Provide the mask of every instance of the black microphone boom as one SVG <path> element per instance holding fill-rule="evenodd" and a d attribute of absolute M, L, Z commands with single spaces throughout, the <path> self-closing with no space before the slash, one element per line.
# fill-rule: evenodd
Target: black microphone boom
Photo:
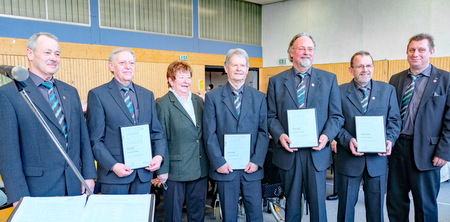
<path fill-rule="evenodd" d="M 28 71 L 25 67 L 21 66 L 14 66 L 4 65 L 0 65 L 0 74 L 17 81 L 22 81 L 26 80 L 29 76 L 29 72 Z"/>

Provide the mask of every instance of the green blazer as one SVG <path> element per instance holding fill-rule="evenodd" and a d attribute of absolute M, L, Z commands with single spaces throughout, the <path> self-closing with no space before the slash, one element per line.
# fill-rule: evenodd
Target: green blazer
<path fill-rule="evenodd" d="M 158 117 L 161 123 L 166 140 L 167 138 L 166 156 L 164 163 L 157 172 L 158 175 L 166 173 L 169 173 L 169 180 L 174 181 L 192 181 L 207 176 L 209 164 L 204 147 L 202 133 L 203 99 L 197 95 L 192 94 L 191 98 L 193 103 L 196 119 L 196 125 L 194 125 L 192 120 L 186 111 L 176 97 L 173 92 L 170 91 L 157 101 L 157 105 Z"/>

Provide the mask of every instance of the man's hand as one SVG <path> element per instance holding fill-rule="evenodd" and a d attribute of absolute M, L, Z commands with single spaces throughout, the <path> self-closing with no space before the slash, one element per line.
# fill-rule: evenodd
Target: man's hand
<path fill-rule="evenodd" d="M 95 182 L 93 179 L 87 179 L 85 180 L 88 186 L 92 192 L 94 192 Z M 84 186 L 82 183 L 81 189 L 81 193 L 84 194 L 90 195 L 90 194 Z"/>
<path fill-rule="evenodd" d="M 130 175 L 134 170 L 133 170 L 128 166 L 122 163 L 116 163 L 113 167 L 112 171 L 119 177 L 126 177 Z"/>
<path fill-rule="evenodd" d="M 319 146 L 311 148 L 314 150 L 319 151 L 323 149 L 329 141 L 329 139 L 327 135 L 323 134 L 321 135 L 320 135 L 319 139 L 318 143 L 319 141 Z"/>
<path fill-rule="evenodd" d="M 386 153 L 378 153 L 379 156 L 387 156 L 391 155 L 392 151 L 392 142 L 388 140 L 386 140 Z"/>
<path fill-rule="evenodd" d="M 156 155 L 152 160 L 148 168 L 147 166 L 145 169 L 153 172 L 154 171 L 158 170 L 160 167 L 163 159 L 161 155 Z"/>
<path fill-rule="evenodd" d="M 291 149 L 289 146 L 289 145 L 292 141 L 291 140 L 288 136 L 287 134 L 282 134 L 279 139 L 280 143 L 287 151 L 292 153 L 293 152 L 299 150 L 297 149 Z"/>
<path fill-rule="evenodd" d="M 337 143 L 334 139 L 331 144 L 331 148 L 334 153 L 337 153 L 338 152 L 337 147 Z"/>
<path fill-rule="evenodd" d="M 251 162 L 250 161 L 244 171 L 245 172 L 249 174 L 256 172 L 258 170 L 259 166 Z"/>
<path fill-rule="evenodd" d="M 224 174 L 228 174 L 232 172 L 233 172 L 233 171 L 230 165 L 228 164 L 230 163 L 226 163 L 220 167 L 216 170 L 219 173 Z"/>
<path fill-rule="evenodd" d="M 433 166 L 437 166 L 441 167 L 439 166 L 445 166 L 443 165 L 447 164 L 448 161 L 444 159 L 440 158 L 436 156 L 434 157 L 432 163 L 433 161 Z"/>
<path fill-rule="evenodd" d="M 364 153 L 360 153 L 356 151 L 358 150 L 356 149 L 358 146 L 358 144 L 355 138 L 352 138 L 350 141 L 349 146 L 351 151 L 353 155 L 357 156 L 361 156 L 365 154 Z"/>
<path fill-rule="evenodd" d="M 157 177 L 161 183 L 166 183 L 166 182 L 168 178 L 168 173 L 163 174 L 157 175 Z"/>

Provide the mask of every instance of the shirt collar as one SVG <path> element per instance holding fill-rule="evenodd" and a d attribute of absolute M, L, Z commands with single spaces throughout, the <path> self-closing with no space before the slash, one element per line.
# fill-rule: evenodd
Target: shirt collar
<path fill-rule="evenodd" d="M 294 72 L 295 77 L 296 76 L 302 72 L 298 71 L 295 67 L 292 67 Z M 312 71 L 312 67 L 311 67 L 307 70 L 306 74 L 307 73 L 311 76 Z"/>
<path fill-rule="evenodd" d="M 430 77 L 431 73 L 431 69 L 432 67 L 430 63 L 427 68 L 423 71 L 420 73 L 423 74 L 425 76 Z M 409 68 L 408 70 L 408 74 L 409 74 L 413 75 L 411 71 L 410 70 Z"/>
<path fill-rule="evenodd" d="M 172 92 L 179 101 L 187 101 L 191 100 L 191 96 L 193 94 L 189 91 L 188 97 L 187 100 L 183 100 L 185 99 L 183 98 L 176 93 L 172 88 L 173 87 L 169 88 L 169 91 Z"/>
<path fill-rule="evenodd" d="M 353 79 L 353 82 L 357 90 L 359 90 L 361 88 L 366 88 L 367 90 L 371 90 L 372 80 L 370 80 L 370 82 L 364 87 L 358 83 Z"/>
<path fill-rule="evenodd" d="M 30 75 L 29 76 L 34 83 L 35 85 L 39 87 L 43 82 L 44 82 L 46 81 L 42 79 L 42 78 L 30 71 L 29 72 Z M 53 81 L 51 82 L 55 83 L 54 80 L 53 76 L 50 81 Z"/>
<path fill-rule="evenodd" d="M 230 83 L 228 83 L 230 91 L 232 92 L 235 91 L 240 91 L 238 90 L 242 91 L 240 92 L 243 93 L 245 86 L 244 88 L 245 84 L 242 85 L 240 89 L 235 89 Z"/>
<path fill-rule="evenodd" d="M 133 82 L 130 83 L 129 86 L 125 86 L 116 79 L 114 77 L 114 80 L 116 83 L 119 90 L 121 90 L 125 87 L 129 88 L 132 92 L 135 92 L 134 85 L 133 87 Z"/>

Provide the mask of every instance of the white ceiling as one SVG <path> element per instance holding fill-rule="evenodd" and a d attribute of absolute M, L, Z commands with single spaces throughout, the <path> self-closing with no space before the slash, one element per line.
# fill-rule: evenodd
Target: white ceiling
<path fill-rule="evenodd" d="M 279 2 L 288 1 L 286 0 L 244 0 L 246 1 L 262 5 L 274 3 Z"/>

